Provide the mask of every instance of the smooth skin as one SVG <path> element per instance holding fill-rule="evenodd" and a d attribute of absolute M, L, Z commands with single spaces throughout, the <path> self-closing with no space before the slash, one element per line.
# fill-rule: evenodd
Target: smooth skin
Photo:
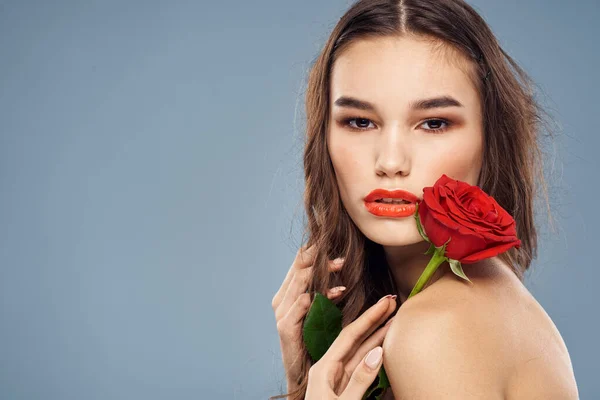
<path fill-rule="evenodd" d="M 374 330 L 393 313 L 396 308 L 395 299 L 386 299 L 375 305 L 356 320 L 343 329 L 339 336 L 323 358 L 313 365 L 309 371 L 309 383 L 312 393 L 320 393 L 327 390 L 327 384 L 337 384 L 337 390 L 344 390 L 359 365 L 370 350 L 382 345 L 389 325 L 382 327 L 373 334 Z M 300 377 L 302 342 L 302 322 L 311 305 L 310 294 L 306 292 L 314 269 L 313 265 L 316 249 L 314 245 L 309 248 L 304 247 L 299 249 L 291 266 L 280 288 L 272 299 L 272 304 L 277 324 L 283 363 L 286 374 L 288 392 L 297 390 L 296 383 Z M 361 389 L 360 399 L 377 375 L 379 368 L 373 371 L 360 370 L 354 377 L 362 382 L 369 379 L 364 375 L 373 376 L 362 390 L 356 383 L 346 395 Z M 347 349 L 343 362 L 331 363 L 323 360 L 339 360 L 340 350 L 331 351 L 335 343 L 335 349 Z M 332 288 L 326 294 L 330 300 L 338 297 L 344 292 Z M 338 271 L 344 266 L 335 264 L 330 259 L 330 272 Z M 324 383 L 317 376 L 323 376 L 323 372 L 326 376 L 334 378 Z"/>

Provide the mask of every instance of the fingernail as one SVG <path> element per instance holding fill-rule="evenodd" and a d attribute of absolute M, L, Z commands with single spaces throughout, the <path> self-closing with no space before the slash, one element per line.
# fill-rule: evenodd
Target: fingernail
<path fill-rule="evenodd" d="M 381 346 L 379 346 L 369 352 L 365 359 L 365 362 L 369 368 L 374 369 L 377 367 L 382 357 L 382 351 L 383 351 Z"/>
<path fill-rule="evenodd" d="M 336 287 L 332 288 L 332 291 L 336 293 L 339 292 L 341 292 L 347 289 L 346 288 L 345 286 L 338 286 L 340 287 Z"/>
<path fill-rule="evenodd" d="M 333 260 L 333 264 L 337 266 L 341 266 L 344 262 L 344 258 L 335 258 L 337 259 Z"/>
<path fill-rule="evenodd" d="M 392 295 L 390 294 L 387 295 L 381 298 L 378 302 L 378 303 L 385 299 L 390 298 L 392 298 Z"/>

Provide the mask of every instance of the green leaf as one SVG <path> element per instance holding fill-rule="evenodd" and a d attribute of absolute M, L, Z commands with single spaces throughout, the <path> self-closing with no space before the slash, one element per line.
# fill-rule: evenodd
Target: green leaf
<path fill-rule="evenodd" d="M 450 265 L 453 272 L 460 277 L 472 283 L 465 274 L 463 270 L 462 271 L 462 266 L 460 262 L 457 260 L 451 259 L 447 259 Z"/>
<path fill-rule="evenodd" d="M 376 378 L 362 398 L 362 400 L 381 400 L 384 394 L 386 388 L 390 387 L 389 381 L 387 375 L 383 366 L 382 366 Z"/>
<path fill-rule="evenodd" d="M 303 327 L 303 337 L 305 345 L 314 363 L 317 362 L 326 352 L 342 330 L 342 312 L 328 298 L 320 293 L 316 293 L 315 297 L 305 319 Z"/>
<path fill-rule="evenodd" d="M 414 215 L 415 221 L 416 219 L 417 228 L 420 234 L 424 240 L 431 243 L 430 239 L 428 238 L 420 221 L 420 219 L 418 211 L 419 207 L 419 203 L 416 203 L 416 211 Z"/>

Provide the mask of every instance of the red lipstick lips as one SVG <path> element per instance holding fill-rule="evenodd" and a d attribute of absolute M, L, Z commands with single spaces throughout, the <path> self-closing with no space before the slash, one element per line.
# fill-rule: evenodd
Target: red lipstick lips
<path fill-rule="evenodd" d="M 369 202 L 379 200 L 385 198 L 402 199 L 410 202 L 415 204 L 419 200 L 417 196 L 409 192 L 402 190 L 394 190 L 390 191 L 385 189 L 376 189 L 371 192 L 365 197 L 364 201 Z"/>
<path fill-rule="evenodd" d="M 377 216 L 390 217 L 405 217 L 413 215 L 416 210 L 416 204 L 420 199 L 412 193 L 402 190 L 394 190 L 390 191 L 385 189 L 375 189 L 366 196 L 364 200 L 365 206 L 369 212 Z M 379 202 L 377 201 L 382 199 L 396 199 L 405 200 L 411 204 L 399 204 Z"/>

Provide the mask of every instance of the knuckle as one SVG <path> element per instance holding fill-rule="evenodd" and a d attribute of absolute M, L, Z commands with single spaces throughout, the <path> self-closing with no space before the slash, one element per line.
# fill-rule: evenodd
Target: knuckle
<path fill-rule="evenodd" d="M 302 316 L 307 313 L 312 303 L 309 293 L 304 293 L 299 295 L 297 299 L 291 304 L 289 313 L 296 317 L 300 318 Z"/>
<path fill-rule="evenodd" d="M 296 263 L 301 263 L 306 257 L 306 252 L 304 248 L 300 248 L 297 252 L 294 261 L 294 265 L 298 264 Z"/>
<path fill-rule="evenodd" d="M 286 337 L 284 338 L 290 337 L 290 328 L 285 317 L 277 322 L 277 329 L 281 337 Z"/>
<path fill-rule="evenodd" d="M 302 247 L 297 251 L 296 256 L 294 261 L 294 265 L 298 264 L 303 265 L 309 263 L 312 259 L 313 258 L 314 246 L 307 247 L 305 246 L 303 247 Z"/>
<path fill-rule="evenodd" d="M 309 307 L 311 303 L 310 294 L 308 293 L 307 293 L 300 294 L 295 303 L 296 306 L 303 308 L 307 308 Z"/>
<path fill-rule="evenodd" d="M 279 322 L 285 317 L 286 313 L 280 305 L 275 311 L 275 320 Z"/>
<path fill-rule="evenodd" d="M 309 298 L 310 294 L 309 293 L 305 291 L 306 292 L 299 293 L 296 298 L 295 301 L 297 303 L 298 303 L 302 304 L 305 300 L 304 299 L 308 296 Z"/>

